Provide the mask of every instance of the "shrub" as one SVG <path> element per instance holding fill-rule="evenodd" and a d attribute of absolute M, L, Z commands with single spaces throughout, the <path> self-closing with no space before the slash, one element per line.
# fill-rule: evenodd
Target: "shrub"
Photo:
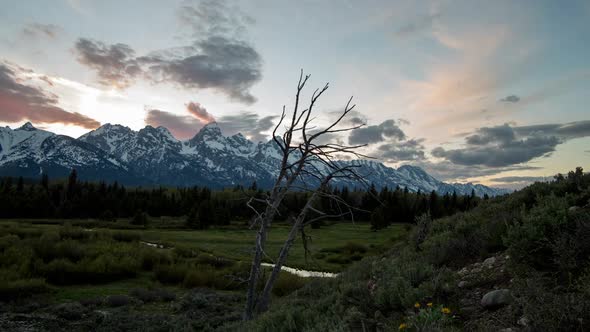
<path fill-rule="evenodd" d="M 101 305 L 104 303 L 104 299 L 100 297 L 93 297 L 95 298 L 91 298 L 83 299 L 79 300 L 79 303 L 85 306 L 90 307 L 96 307 Z"/>
<path fill-rule="evenodd" d="M 173 250 L 174 254 L 178 257 L 183 258 L 193 258 L 199 255 L 198 251 L 186 246 L 176 246 Z"/>
<path fill-rule="evenodd" d="M 399 325 L 398 329 L 400 330 L 411 329 L 417 331 L 443 331 L 449 328 L 452 323 L 452 318 L 450 309 L 441 305 L 434 306 L 431 302 L 424 305 L 419 304 L 421 303 L 415 303 L 414 307 L 416 312 L 408 317 L 405 322 Z"/>
<path fill-rule="evenodd" d="M 307 283 L 306 279 L 290 273 L 285 272 L 281 272 L 277 280 L 274 285 L 272 292 L 275 295 L 280 297 L 285 296 L 303 287 Z"/>
<path fill-rule="evenodd" d="M 154 290 L 155 293 L 160 300 L 164 302 L 170 302 L 175 300 L 176 298 L 176 294 L 173 292 L 169 290 L 163 288 L 159 288 L 159 289 Z"/>
<path fill-rule="evenodd" d="M 170 284 L 179 284 L 183 282 L 186 274 L 188 270 L 188 266 L 179 264 L 173 264 L 169 265 L 159 265 L 155 267 L 154 272 L 155 278 L 159 281 L 163 283 Z"/>
<path fill-rule="evenodd" d="M 81 240 L 86 239 L 90 236 L 89 232 L 84 231 L 81 227 L 76 227 L 72 226 L 70 222 L 66 223 L 61 227 L 59 232 L 61 239 L 66 239 Z"/>
<path fill-rule="evenodd" d="M 149 217 L 148 214 L 139 210 L 136 213 L 133 217 L 130 222 L 133 225 L 144 226 L 144 227 L 148 225 L 149 221 Z"/>
<path fill-rule="evenodd" d="M 7 281 L 5 280 L 0 280 L 0 300 L 7 301 L 14 300 L 20 298 L 26 297 L 37 294 L 49 292 L 49 288 L 46 283 L 44 279 L 22 279 L 20 280 Z"/>
<path fill-rule="evenodd" d="M 145 303 L 154 302 L 158 300 L 158 295 L 156 291 L 143 288 L 136 288 L 136 289 L 131 290 L 130 295 L 140 300 Z"/>
<path fill-rule="evenodd" d="M 116 232 L 112 233 L 112 236 L 113 240 L 121 242 L 130 242 L 139 241 L 141 238 L 140 234 L 133 232 L 129 231 L 127 232 Z"/>
<path fill-rule="evenodd" d="M 9 234 L 1 237 L 0 238 L 0 252 L 2 252 L 6 249 L 15 245 L 20 239 L 19 237 L 13 234 Z"/>
<path fill-rule="evenodd" d="M 128 305 L 132 303 L 132 299 L 128 296 L 124 295 L 112 295 L 107 297 L 106 302 L 108 306 L 113 307 L 119 307 Z"/>
<path fill-rule="evenodd" d="M 112 222 L 116 221 L 116 219 L 113 214 L 111 210 L 107 210 L 103 212 L 100 217 L 100 220 Z"/>
<path fill-rule="evenodd" d="M 155 266 L 160 265 L 167 265 L 171 263 L 171 259 L 167 253 L 158 251 L 150 248 L 146 248 L 141 251 L 141 268 L 148 271 L 154 269 Z"/>
<path fill-rule="evenodd" d="M 218 275 L 213 270 L 209 269 L 200 269 L 198 270 L 190 270 L 186 275 L 183 281 L 183 287 L 188 288 L 208 287 L 209 288 L 217 288 L 219 282 Z"/>
<path fill-rule="evenodd" d="M 223 269 L 221 268 L 231 267 L 235 262 L 231 260 L 209 254 L 198 255 L 196 262 L 200 265 L 208 265 L 213 267 L 217 269 Z"/>

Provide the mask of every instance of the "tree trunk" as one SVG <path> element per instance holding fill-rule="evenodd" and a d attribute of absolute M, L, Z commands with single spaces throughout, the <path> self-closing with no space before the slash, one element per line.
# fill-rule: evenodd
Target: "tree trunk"
<path fill-rule="evenodd" d="M 306 216 L 317 196 L 315 192 L 309 199 L 305 206 L 296 219 L 281 250 L 277 261 L 274 266 L 271 274 L 267 281 L 258 301 L 257 312 L 263 312 L 267 310 L 269 304 L 271 292 L 285 262 L 288 256 L 288 254 L 293 244 L 298 233 L 303 225 Z"/>

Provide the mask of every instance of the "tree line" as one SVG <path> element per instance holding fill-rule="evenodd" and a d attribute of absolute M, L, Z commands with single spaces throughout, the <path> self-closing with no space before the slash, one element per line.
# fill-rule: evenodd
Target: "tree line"
<path fill-rule="evenodd" d="M 266 192 L 257 186 L 256 182 L 247 187 L 239 185 L 229 189 L 213 191 L 206 187 L 172 188 L 128 188 L 117 183 L 79 181 L 76 170 L 72 170 L 67 180 L 51 181 L 45 173 L 37 180 L 5 177 L 0 179 L 0 218 L 42 218 L 83 219 L 88 218 L 112 221 L 121 218 L 130 218 L 138 224 L 147 223 L 150 217 L 168 216 L 185 218 L 187 228 L 203 229 L 215 225 L 228 225 L 232 222 L 248 223 L 254 216 L 254 211 L 246 204 L 250 197 L 264 198 Z M 325 189 L 350 208 L 355 221 L 370 222 L 374 231 L 386 227 L 392 223 L 414 223 L 417 216 L 428 213 L 434 218 L 442 217 L 473 208 L 482 200 L 474 194 L 462 196 L 455 193 L 440 195 L 433 191 L 429 193 L 411 192 L 406 188 L 382 188 L 378 190 L 374 185 L 367 189 L 336 187 Z M 276 219 L 289 220 L 301 210 L 306 202 L 308 193 L 302 192 L 290 192 L 285 198 Z M 317 210 L 333 215 L 339 215 L 340 220 L 353 220 L 349 213 L 342 216 L 343 204 L 338 204 L 327 196 L 315 202 Z M 322 223 L 312 223 L 312 227 L 321 227 Z M 315 218 L 312 212 L 308 218 Z"/>

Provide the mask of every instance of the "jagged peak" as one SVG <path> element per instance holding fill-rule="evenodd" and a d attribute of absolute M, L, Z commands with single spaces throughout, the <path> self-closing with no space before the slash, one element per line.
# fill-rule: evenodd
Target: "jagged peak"
<path fill-rule="evenodd" d="M 201 128 L 193 138 L 188 141 L 191 142 L 196 142 L 204 140 L 209 140 L 213 139 L 222 138 L 224 137 L 222 133 L 220 128 L 216 122 L 210 122 Z"/>
<path fill-rule="evenodd" d="M 26 123 L 22 125 L 22 126 L 17 129 L 19 130 L 25 130 L 27 131 L 36 130 L 36 129 L 31 122 L 26 122 Z"/>

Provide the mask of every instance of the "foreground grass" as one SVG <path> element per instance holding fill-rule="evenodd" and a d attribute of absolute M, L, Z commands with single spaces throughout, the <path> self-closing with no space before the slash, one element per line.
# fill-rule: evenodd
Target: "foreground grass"
<path fill-rule="evenodd" d="M 171 225 L 181 225 L 181 220 L 156 221 L 147 229 L 139 228 L 122 219 L 116 223 L 104 223 L 93 220 L 0 220 L 0 278 L 5 284 L 0 292 L 8 299 L 14 296 L 22 297 L 25 290 L 27 294 L 42 294 L 53 302 L 82 301 L 107 297 L 113 295 L 126 295 L 136 289 L 165 289 L 181 296 L 187 289 L 204 287 L 221 291 L 242 292 L 243 285 L 236 281 L 247 277 L 252 242 L 256 232 L 237 225 L 198 231 L 179 228 L 170 228 Z M 381 253 L 406 236 L 409 228 L 398 225 L 376 232 L 371 231 L 367 223 L 335 223 L 306 231 L 309 240 L 309 251 L 307 257 L 300 240 L 292 249 L 286 265 L 309 270 L 339 272 L 364 257 Z M 284 296 L 305 285 L 309 280 L 283 272 L 273 292 L 276 297 Z M 277 254 L 289 230 L 289 225 L 276 223 L 270 235 L 267 247 L 268 254 Z M 165 248 L 154 248 L 140 242 L 164 244 Z"/>
<path fill-rule="evenodd" d="M 302 269 L 338 272 L 354 261 L 359 260 L 364 256 L 378 254 L 404 237 L 407 232 L 403 225 L 393 225 L 379 232 L 372 232 L 369 225 L 365 223 L 339 223 L 316 229 L 309 229 L 306 234 L 311 237 L 310 246 L 310 256 L 306 257 L 304 248 L 299 240 L 291 250 L 287 262 L 288 266 Z M 149 242 L 164 243 L 173 246 L 183 246 L 196 249 L 236 260 L 249 260 L 255 234 L 253 230 L 238 228 L 218 228 L 202 231 L 172 230 L 147 230 L 142 232 L 142 238 Z M 267 253 L 277 255 L 289 231 L 289 226 L 284 224 L 274 224 L 267 243 Z M 361 246 L 357 251 L 346 248 L 355 245 Z"/>

